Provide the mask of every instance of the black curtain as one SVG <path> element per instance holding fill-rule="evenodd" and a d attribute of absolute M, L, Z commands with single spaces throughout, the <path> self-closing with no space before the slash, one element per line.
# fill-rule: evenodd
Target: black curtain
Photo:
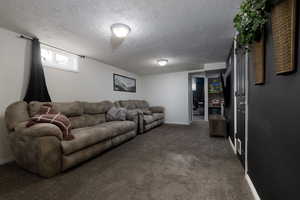
<path fill-rule="evenodd" d="M 34 38 L 32 42 L 32 53 L 30 77 L 28 86 L 25 97 L 24 96 L 24 101 L 28 102 L 33 101 L 47 102 L 51 102 L 51 99 L 49 95 L 46 83 L 45 78 L 43 67 L 41 61 L 40 44 L 39 39 L 35 38 Z"/>

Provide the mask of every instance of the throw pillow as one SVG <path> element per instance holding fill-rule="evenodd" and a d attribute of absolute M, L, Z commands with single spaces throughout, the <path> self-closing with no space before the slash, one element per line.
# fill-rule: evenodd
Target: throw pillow
<path fill-rule="evenodd" d="M 107 120 L 110 121 L 124 121 L 126 120 L 126 116 L 127 110 L 124 108 L 120 108 L 112 107 L 107 113 Z"/>

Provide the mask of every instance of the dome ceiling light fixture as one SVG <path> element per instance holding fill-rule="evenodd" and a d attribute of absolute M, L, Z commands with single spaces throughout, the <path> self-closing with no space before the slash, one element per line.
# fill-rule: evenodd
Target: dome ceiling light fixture
<path fill-rule="evenodd" d="M 116 24 L 111 25 L 111 30 L 114 35 L 119 38 L 123 38 L 127 37 L 127 36 L 130 32 L 131 30 L 129 26 L 125 24 L 120 23 L 116 23 Z"/>
<path fill-rule="evenodd" d="M 166 59 L 159 59 L 158 61 L 157 59 L 157 64 L 160 66 L 166 66 L 168 64 L 168 60 Z"/>

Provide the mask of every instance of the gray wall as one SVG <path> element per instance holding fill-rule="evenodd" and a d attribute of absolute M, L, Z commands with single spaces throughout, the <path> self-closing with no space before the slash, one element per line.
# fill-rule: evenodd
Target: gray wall
<path fill-rule="evenodd" d="M 294 200 L 299 199 L 300 161 L 299 154 L 300 156 L 300 71 L 287 75 L 276 75 L 275 71 L 273 47 L 271 28 L 271 24 L 268 24 L 266 32 L 266 82 L 264 85 L 254 86 L 254 72 L 252 64 L 250 65 L 249 108 L 249 133 L 248 154 L 249 174 L 261 198 L 265 200 Z M 298 50 L 297 55 L 297 66 L 299 69 L 299 60 L 300 54 Z M 297 34 L 298 47 L 299 45 L 299 30 Z"/>

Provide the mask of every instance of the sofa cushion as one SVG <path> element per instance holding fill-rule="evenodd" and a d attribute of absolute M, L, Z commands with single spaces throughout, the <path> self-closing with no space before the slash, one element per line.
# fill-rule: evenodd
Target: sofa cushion
<path fill-rule="evenodd" d="M 143 100 L 135 100 L 135 104 L 137 108 L 142 109 L 148 109 L 149 107 L 149 105 L 147 101 Z"/>
<path fill-rule="evenodd" d="M 65 170 L 72 167 L 99 154 L 110 148 L 112 145 L 112 141 L 110 140 L 105 140 L 107 141 L 100 142 L 96 144 L 83 149 L 80 151 L 75 152 L 69 155 L 63 155 L 62 158 L 62 170 Z"/>
<path fill-rule="evenodd" d="M 164 114 L 162 113 L 153 113 L 153 117 L 155 120 L 159 120 L 164 119 Z"/>
<path fill-rule="evenodd" d="M 82 116 L 70 117 L 69 120 L 70 120 L 72 129 L 83 128 L 83 127 L 87 127 L 86 124 L 85 120 L 85 116 L 83 114 Z"/>
<path fill-rule="evenodd" d="M 127 109 L 123 108 L 119 108 L 113 107 L 107 112 L 106 119 L 107 117 L 107 121 L 125 121 L 126 119 Z"/>
<path fill-rule="evenodd" d="M 141 112 L 143 112 L 144 115 L 152 115 L 152 111 L 146 108 L 142 109 Z"/>
<path fill-rule="evenodd" d="M 86 127 L 91 126 L 92 126 L 103 123 L 106 121 L 105 116 L 105 114 L 93 114 L 95 115 L 83 114 L 85 115 L 74 117 L 70 117 L 71 124 L 73 129 Z"/>
<path fill-rule="evenodd" d="M 126 101 L 120 101 L 121 108 L 122 107 L 123 107 L 130 110 L 132 109 L 136 109 L 137 108 L 135 102 L 132 100 L 128 100 Z"/>
<path fill-rule="evenodd" d="M 154 113 L 151 115 L 144 115 L 144 120 L 146 124 L 149 124 L 155 121 L 164 119 L 164 114 L 162 113 Z"/>
<path fill-rule="evenodd" d="M 65 102 L 61 103 L 49 103 L 53 105 L 53 109 L 68 117 L 77 116 L 79 116 L 83 114 L 83 108 L 80 102 Z M 46 102 L 40 102 L 34 101 L 29 103 L 29 113 L 31 117 L 35 116 L 39 112 L 40 108 Z"/>
<path fill-rule="evenodd" d="M 164 113 L 165 110 L 164 107 L 160 106 L 152 106 L 154 107 L 149 107 L 150 110 L 154 113 Z"/>
<path fill-rule="evenodd" d="M 149 105 L 147 101 L 143 100 L 125 100 L 127 101 L 122 100 L 124 101 L 119 101 L 118 104 L 122 107 L 126 108 L 127 109 L 144 109 L 149 108 Z"/>
<path fill-rule="evenodd" d="M 83 108 L 80 102 L 76 101 L 77 102 L 63 103 L 53 103 L 55 109 L 68 117 L 77 116 L 79 116 L 83 114 Z"/>
<path fill-rule="evenodd" d="M 64 155 L 67 155 L 82 149 L 89 146 L 108 139 L 112 137 L 112 132 L 107 129 L 104 127 L 98 127 L 94 126 L 92 127 L 88 127 L 76 129 L 73 129 L 72 132 L 74 136 L 74 139 L 69 141 L 62 141 L 61 143 Z"/>
<path fill-rule="evenodd" d="M 136 124 L 132 121 L 110 121 L 96 126 L 99 127 L 104 127 L 108 129 L 108 130 L 112 132 L 112 137 L 114 137 L 130 131 L 135 130 L 136 126 Z"/>
<path fill-rule="evenodd" d="M 85 115 L 86 114 L 102 114 L 107 112 L 113 105 L 113 103 L 109 101 L 100 101 L 102 102 L 92 103 L 86 102 L 82 102 L 83 107 Z"/>
<path fill-rule="evenodd" d="M 119 107 L 123 107 L 120 105 L 120 101 L 116 101 L 113 103 L 113 107 L 114 106 L 118 108 Z"/>
<path fill-rule="evenodd" d="M 74 135 L 74 139 L 70 141 L 63 141 L 61 142 L 64 155 L 67 155 L 80 150 L 94 144 L 110 139 L 113 137 L 123 134 L 135 129 L 135 123 L 131 121 L 111 121 L 113 122 L 108 122 L 98 125 L 90 127 L 81 128 L 72 130 L 72 134 Z"/>
<path fill-rule="evenodd" d="M 149 124 L 146 124 L 144 128 L 144 131 L 147 131 L 160 125 L 164 123 L 164 120 L 157 120 Z"/>
<path fill-rule="evenodd" d="M 131 131 L 125 134 L 123 134 L 119 136 L 113 138 L 112 141 L 112 146 L 116 146 L 130 139 L 131 138 L 135 137 L 136 136 L 136 132 L 135 131 Z"/>
<path fill-rule="evenodd" d="M 152 116 L 154 115 L 144 115 L 144 120 L 146 124 L 149 124 L 155 121 L 156 119 Z"/>

